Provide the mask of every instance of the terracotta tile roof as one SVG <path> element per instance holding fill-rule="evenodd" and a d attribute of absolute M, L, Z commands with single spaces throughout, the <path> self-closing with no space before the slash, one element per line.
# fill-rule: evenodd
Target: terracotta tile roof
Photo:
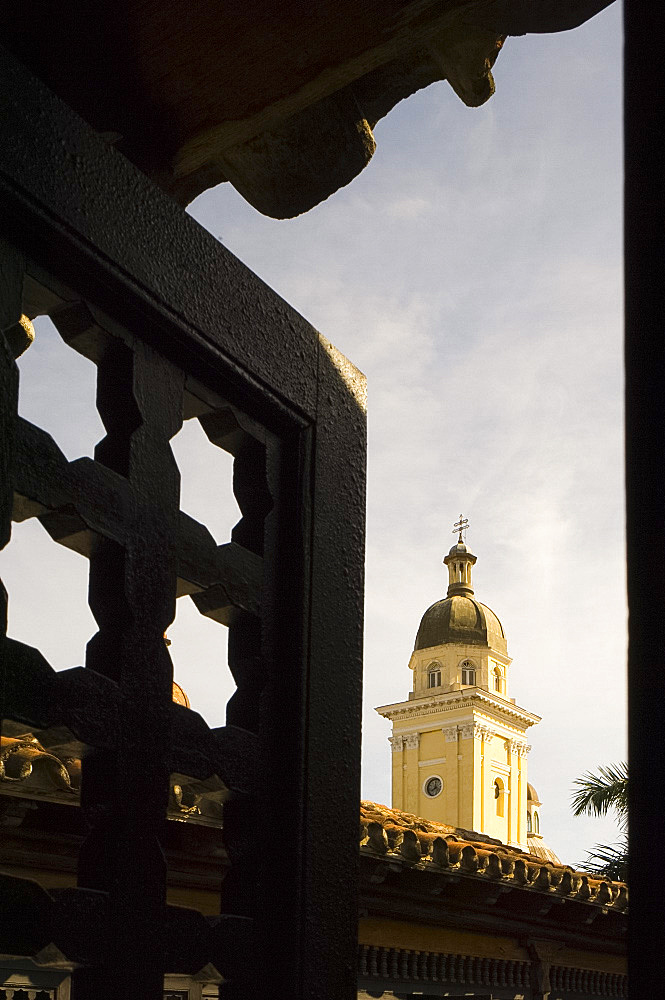
<path fill-rule="evenodd" d="M 604 880 L 564 865 L 553 863 L 479 833 L 434 822 L 375 803 L 363 801 L 360 812 L 360 853 L 380 857 L 385 857 L 410 866 L 440 872 L 454 870 L 459 874 L 482 879 L 499 880 L 508 885 L 538 892 L 551 893 L 622 912 L 628 909 L 628 893 L 626 884 Z"/>
<path fill-rule="evenodd" d="M 21 732 L 17 724 L 9 724 L 15 735 L 0 736 L 0 795 L 78 805 L 81 780 L 81 755 L 86 751 L 78 741 L 62 742 L 60 733 L 56 733 L 57 745 L 50 742 L 54 734 L 47 731 L 38 738 L 32 732 Z M 215 775 L 205 780 L 194 779 L 174 772 L 170 777 L 168 819 L 216 827 L 222 826 L 222 804 L 228 796 L 228 790 Z M 0 826 L 4 822 L 0 815 Z"/>
<path fill-rule="evenodd" d="M 606 881 L 504 844 L 486 835 L 429 820 L 365 800 L 360 805 L 360 851 L 366 855 L 389 858 L 400 864 L 441 872 L 454 870 L 460 874 L 501 881 L 512 886 L 561 895 L 622 911 L 627 909 L 627 886 L 622 883 Z M 0 793 L 35 799 L 49 799 L 78 805 L 81 764 L 79 744 L 44 746 L 31 732 L 12 736 L 2 736 L 0 746 Z M 173 773 L 171 780 L 168 815 L 171 819 L 217 826 L 222 825 L 222 805 L 228 791 L 215 776 L 203 782 Z"/>

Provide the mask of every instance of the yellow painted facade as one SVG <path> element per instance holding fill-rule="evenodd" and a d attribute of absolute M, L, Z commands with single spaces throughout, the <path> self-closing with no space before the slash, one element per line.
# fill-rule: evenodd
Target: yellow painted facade
<path fill-rule="evenodd" d="M 432 606 L 423 617 L 409 665 L 413 675 L 413 689 L 406 701 L 376 709 L 392 722 L 392 806 L 422 817 L 490 835 L 510 845 L 527 847 L 527 729 L 539 721 L 539 717 L 517 706 L 509 694 L 509 669 L 511 663 L 502 626 L 494 613 L 475 599 L 470 571 L 477 559 L 460 539 L 444 559 L 449 571 L 448 597 Z"/>
<path fill-rule="evenodd" d="M 361 918 L 359 920 L 359 944 L 424 952 L 443 953 L 447 952 L 482 957 L 499 957 L 511 960 L 528 961 L 531 956 L 523 941 L 512 937 L 486 934 L 449 927 L 421 924 L 414 921 L 402 921 L 383 918 Z M 557 965 L 626 975 L 626 958 L 624 954 L 609 954 L 605 952 L 595 952 L 558 945 L 555 952 Z"/>

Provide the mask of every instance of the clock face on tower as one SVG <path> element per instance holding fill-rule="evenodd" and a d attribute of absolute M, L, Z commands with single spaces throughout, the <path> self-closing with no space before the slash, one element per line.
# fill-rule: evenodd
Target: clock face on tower
<path fill-rule="evenodd" d="M 424 792 L 429 797 L 435 797 L 439 795 L 443 789 L 443 780 L 438 776 L 432 776 L 425 781 L 424 786 Z"/>

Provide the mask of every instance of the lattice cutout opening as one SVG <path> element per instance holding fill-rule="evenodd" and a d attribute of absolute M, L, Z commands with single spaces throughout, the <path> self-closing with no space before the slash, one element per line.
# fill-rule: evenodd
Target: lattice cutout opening
<path fill-rule="evenodd" d="M 184 427 L 171 444 L 181 471 L 177 613 L 168 635 L 174 642 L 172 649 L 176 678 L 188 691 L 194 709 L 199 711 L 210 725 L 232 724 L 251 729 L 257 724 L 260 682 L 257 639 L 261 605 L 264 521 L 273 504 L 267 483 L 266 454 L 262 431 L 253 422 L 199 384 L 189 380 L 184 393 Z M 230 638 L 219 632 L 219 624 L 232 629 Z M 182 601 L 184 595 L 191 596 L 191 603 Z M 222 668 L 228 662 L 230 676 Z M 201 520 L 191 516 L 194 509 Z"/>
<path fill-rule="evenodd" d="M 3 765 L 0 775 L 0 825 L 10 826 L 15 833 L 18 828 L 49 831 L 53 813 L 40 809 L 41 804 L 78 807 L 82 773 L 81 760 L 91 749 L 77 739 L 67 726 L 59 724 L 41 728 L 11 719 L 3 719 L 1 756 Z M 67 832 L 78 831 L 77 817 L 71 822 L 66 822 Z"/>
<path fill-rule="evenodd" d="M 167 633 L 171 644 L 169 648 L 174 670 L 174 680 L 186 694 L 192 710 L 198 712 L 211 728 L 225 725 L 226 705 L 235 690 L 235 684 L 228 667 L 228 630 L 217 622 L 199 613 L 193 602 L 183 596 L 176 602 L 176 616 Z"/>
<path fill-rule="evenodd" d="M 55 671 L 85 664 L 85 645 L 98 628 L 88 605 L 88 559 L 69 547 L 55 543 L 37 518 L 33 518 L 13 525 L 11 542 L 0 553 L 0 576 L 8 593 L 8 636 L 38 649 Z"/>
<path fill-rule="evenodd" d="M 167 865 L 167 900 L 169 904 L 194 908 L 207 917 L 220 914 L 222 886 L 231 864 L 223 837 L 223 817 L 224 803 L 228 800 L 229 790 L 216 774 L 201 780 L 175 771 L 170 775 L 168 812 L 160 833 L 160 842 Z"/>
<path fill-rule="evenodd" d="M 181 476 L 180 509 L 208 529 L 217 544 L 222 544 L 230 540 L 233 528 L 241 518 L 241 512 L 233 492 L 233 455 L 211 443 L 197 418 L 185 420 L 181 429 L 170 442 Z"/>
<path fill-rule="evenodd" d="M 96 408 L 96 390 L 97 372 L 96 365 L 64 342 L 50 318 L 45 315 L 34 319 L 35 341 L 17 360 L 20 375 L 18 411 L 20 416 L 50 433 L 69 462 L 83 456 L 92 457 L 96 443 L 105 436 L 105 429 Z"/>
<path fill-rule="evenodd" d="M 175 681 L 182 686 L 190 701 L 192 710 L 199 712 L 211 728 L 224 725 L 227 702 L 237 688 L 228 668 L 228 631 L 225 626 L 225 612 L 208 606 L 212 602 L 190 581 L 184 580 L 184 572 L 180 582 L 180 593 L 190 593 L 193 601 L 181 596 L 176 605 L 176 616 L 168 631 Z M 186 518 L 194 518 L 196 534 L 219 546 L 230 543 L 233 528 L 243 517 L 233 492 L 234 455 L 210 441 L 197 417 L 185 420 L 180 431 L 170 442 L 181 475 L 180 494 L 180 510 Z"/>

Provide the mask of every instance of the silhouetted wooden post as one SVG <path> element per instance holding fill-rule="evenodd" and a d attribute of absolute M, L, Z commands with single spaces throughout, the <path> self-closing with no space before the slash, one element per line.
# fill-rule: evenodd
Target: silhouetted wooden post
<path fill-rule="evenodd" d="M 88 645 L 86 663 L 56 674 L 36 649 L 4 637 L 0 649 L 0 717 L 40 730 L 63 725 L 86 746 L 81 799 L 89 830 L 79 856 L 79 888 L 45 891 L 27 880 L 0 876 L 0 953 L 29 957 L 45 951 L 75 963 L 74 1000 L 161 1000 L 164 972 L 193 974 L 210 963 L 225 977 L 223 996 L 355 997 L 365 456 L 364 378 L 311 326 L 7 54 L 0 64 L 0 204 L 1 210 L 0 311 L 0 544 L 9 541 L 11 518 L 38 517 L 55 542 L 77 549 L 90 559 L 89 602 L 99 629 Z M 97 406 L 107 432 L 92 458 L 68 462 L 48 433 L 17 416 L 18 371 L 14 362 L 19 318 L 48 313 L 67 344 L 92 360 L 98 368 Z M 232 868 L 223 885 L 218 918 L 166 905 L 167 873 L 158 831 L 167 809 L 169 775 L 176 771 L 202 780 L 216 773 L 230 790 L 223 833 Z M 199 611 L 230 629 L 229 664 L 238 689 L 229 703 L 226 726 L 211 730 L 196 713 L 171 700 L 172 666 L 162 635 L 174 617 L 176 594 L 192 594 Z M 234 454 L 234 491 L 243 516 L 228 544 L 218 546 L 207 529 L 179 510 L 179 474 L 169 443 L 185 419 L 200 419 L 212 443 Z M 321 850 L 321 832 L 334 827 L 335 851 Z"/>

